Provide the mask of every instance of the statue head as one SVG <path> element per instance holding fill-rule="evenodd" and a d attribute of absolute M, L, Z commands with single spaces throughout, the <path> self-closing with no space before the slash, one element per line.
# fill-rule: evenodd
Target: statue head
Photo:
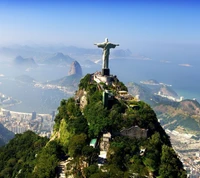
<path fill-rule="evenodd" d="M 105 38 L 105 42 L 108 42 L 108 38 Z"/>

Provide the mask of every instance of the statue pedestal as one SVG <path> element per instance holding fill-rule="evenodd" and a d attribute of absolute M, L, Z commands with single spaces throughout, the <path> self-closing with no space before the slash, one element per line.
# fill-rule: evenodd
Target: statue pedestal
<path fill-rule="evenodd" d="M 107 76 L 111 75 L 110 74 L 110 69 L 102 69 L 102 76 L 106 75 Z"/>

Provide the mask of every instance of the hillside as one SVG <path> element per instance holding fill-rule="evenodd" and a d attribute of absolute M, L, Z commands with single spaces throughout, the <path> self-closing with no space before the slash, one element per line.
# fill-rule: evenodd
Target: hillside
<path fill-rule="evenodd" d="M 142 101 L 139 101 L 127 92 L 127 87 L 114 76 L 110 76 L 112 82 L 107 85 L 102 82 L 95 82 L 95 74 L 88 74 L 79 82 L 79 88 L 73 97 L 67 100 L 63 99 L 60 104 L 55 120 L 54 131 L 50 140 L 39 137 L 30 131 L 23 134 L 19 134 L 4 147 L 2 147 L 0 157 L 0 177 L 24 177 L 45 178 L 43 177 L 53 178 L 60 175 L 60 171 L 63 172 L 61 168 L 65 168 L 66 177 L 93 178 L 103 177 L 108 178 L 127 178 L 135 176 L 140 177 L 158 177 L 162 178 L 175 177 L 186 178 L 186 173 L 181 162 L 172 147 L 168 136 L 159 124 L 155 113 L 150 106 Z"/>

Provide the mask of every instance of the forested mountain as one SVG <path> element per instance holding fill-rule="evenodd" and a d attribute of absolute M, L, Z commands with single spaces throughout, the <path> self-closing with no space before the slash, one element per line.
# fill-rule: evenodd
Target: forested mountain
<path fill-rule="evenodd" d="M 6 145 L 0 148 L 0 177 L 3 178 L 10 177 L 8 178 L 15 177 L 21 177 L 19 178 L 25 177 L 29 177 L 31 176 L 35 166 L 36 165 L 35 160 L 37 156 L 37 155 L 40 151 L 46 144 L 48 139 L 40 137 L 34 133 L 30 131 L 28 131 L 23 134 L 16 134 L 14 139 L 13 139 Z"/>
<path fill-rule="evenodd" d="M 128 89 L 123 84 L 116 79 L 113 86 L 107 86 L 103 84 L 98 84 L 92 80 L 93 76 L 88 74 L 80 81 L 79 88 L 74 98 L 62 101 L 59 109 L 59 113 L 56 117 L 55 122 L 53 139 L 59 142 L 70 157 L 73 157 L 73 161 L 69 161 L 69 168 L 66 174 L 81 177 L 130 177 L 134 175 L 141 177 L 149 176 L 172 177 L 186 177 L 186 174 L 180 161 L 171 146 L 169 138 L 158 122 L 154 111 L 145 103 L 141 101 L 132 100 L 127 101 L 119 98 L 119 91 Z M 111 133 L 112 137 L 109 143 L 106 160 L 102 167 L 98 168 L 97 164 L 100 164 L 99 157 L 102 147 L 98 146 L 94 148 L 88 146 L 90 142 L 93 138 L 98 138 L 100 146 L 104 133 Z M 125 129 L 129 129 L 134 126 L 137 126 L 143 130 L 148 131 L 147 137 L 129 136 L 124 136 L 120 134 Z M 109 103 L 107 108 L 102 101 L 102 88 L 112 91 L 115 96 L 110 104 Z M 138 106 L 134 108 L 129 106 Z M 141 153 L 143 149 L 144 153 Z"/>
<path fill-rule="evenodd" d="M 58 109 L 59 113 L 56 115 L 53 135 L 49 141 L 45 138 L 41 138 L 29 131 L 23 134 L 19 134 L 8 144 L 1 148 L 0 161 L 1 170 L 0 177 L 15 177 L 54 178 L 59 170 L 57 168 L 61 160 L 66 160 L 66 176 L 93 178 L 103 177 L 107 178 L 152 177 L 168 178 L 171 177 L 186 178 L 186 173 L 181 162 L 172 147 L 168 136 L 162 128 L 157 120 L 156 115 L 149 105 L 136 99 L 127 93 L 127 87 L 114 76 L 111 86 L 101 82 L 97 84 L 94 80 L 94 74 L 88 74 L 80 80 L 79 88 L 74 97 L 67 100 L 62 100 Z M 97 144 L 91 145 L 95 139 Z M 67 154 L 68 159 L 64 159 Z"/>

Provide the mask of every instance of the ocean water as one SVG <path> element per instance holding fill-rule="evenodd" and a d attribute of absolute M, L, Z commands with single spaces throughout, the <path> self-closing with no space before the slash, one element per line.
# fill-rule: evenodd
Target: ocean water
<path fill-rule="evenodd" d="M 172 85 L 172 89 L 176 91 L 179 96 L 183 96 L 185 100 L 186 99 L 191 99 L 196 98 L 200 103 L 200 62 L 197 60 L 190 60 L 189 63 L 192 66 L 179 64 L 188 64 L 188 61 L 181 61 L 165 62 L 158 60 L 150 60 L 128 59 L 111 59 L 109 65 L 110 69 L 110 73 L 117 76 L 119 80 L 126 84 L 126 83 L 130 82 L 134 82 L 138 83 L 142 80 L 154 79 L 160 82 Z M 70 97 L 59 90 L 44 90 L 39 88 L 35 88 L 31 85 L 25 84 L 20 84 L 13 80 L 5 80 L 6 77 L 13 78 L 20 75 L 20 70 L 15 71 L 12 67 L 0 65 L 0 74 L 4 74 L 5 78 L 0 75 L 0 92 L 21 101 L 23 103 L 9 107 L 8 109 L 21 112 L 30 112 L 35 111 L 39 113 L 50 113 L 54 110 L 56 110 L 59 105 L 61 100 Z M 24 73 L 39 80 L 41 77 L 42 81 L 50 80 L 54 80 L 66 76 L 68 70 L 64 68 L 54 68 L 50 69 L 41 68 Z M 95 67 L 89 68 L 83 68 L 84 74 L 91 73 L 98 71 L 101 71 L 101 65 Z"/>
<path fill-rule="evenodd" d="M 183 96 L 186 99 L 191 99 L 196 98 L 200 103 L 200 62 L 195 60 L 190 62 L 190 66 L 183 62 L 178 61 L 176 62 L 172 62 L 168 63 L 157 60 L 148 60 L 126 59 L 113 59 L 110 63 L 111 74 L 117 75 L 119 79 L 125 83 L 134 82 L 138 83 L 142 80 L 154 79 L 160 82 L 172 85 L 172 89 L 176 91 L 179 96 Z"/>
<path fill-rule="evenodd" d="M 49 114 L 53 112 L 51 111 L 56 111 L 62 99 L 66 99 L 70 96 L 66 94 L 57 89 L 47 89 L 35 88 L 32 84 L 28 84 L 17 82 L 19 81 L 11 80 L 1 79 L 0 92 L 15 99 L 16 99 L 22 103 L 18 104 L 12 106 L 4 108 L 12 111 L 25 112 L 29 113 L 35 111 L 38 113 L 45 114 Z"/>

